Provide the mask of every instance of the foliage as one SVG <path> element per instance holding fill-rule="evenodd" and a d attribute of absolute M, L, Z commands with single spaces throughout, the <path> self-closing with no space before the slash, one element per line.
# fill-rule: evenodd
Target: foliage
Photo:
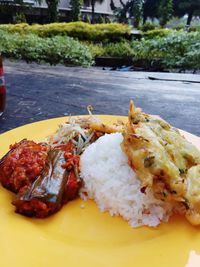
<path fill-rule="evenodd" d="M 168 21 L 167 25 L 166 23 L 166 28 L 168 28 L 178 30 L 185 29 L 186 27 L 187 22 L 187 18 L 186 16 L 181 18 L 177 17 L 174 17 Z M 189 31 L 196 31 L 200 30 L 200 18 L 198 17 L 194 17 L 192 21 L 190 26 Z"/>
<path fill-rule="evenodd" d="M 161 23 L 161 25 L 166 25 L 165 24 L 169 19 L 172 16 L 181 18 L 185 15 L 187 15 L 188 16 L 187 21 L 184 25 L 190 25 L 194 16 L 199 16 L 200 14 L 200 0 L 189 0 L 191 1 L 185 0 L 145 0 L 145 2 L 143 8 L 143 23 L 145 23 L 148 17 L 149 18 L 153 19 L 155 18 L 159 18 Z"/>
<path fill-rule="evenodd" d="M 73 39 L 69 37 L 56 36 L 51 38 L 41 38 L 34 34 L 23 34 L 15 33 L 11 34 L 4 31 L 0 31 L 0 51 L 4 56 L 13 58 L 18 59 L 23 59 L 29 62 L 33 61 L 38 62 L 46 62 L 52 64 L 57 64 L 59 63 L 67 65 L 75 65 L 90 66 L 92 63 L 92 56 L 89 51 L 88 47 Z"/>
<path fill-rule="evenodd" d="M 170 33 L 165 37 L 158 37 L 151 39 L 144 39 L 140 41 L 135 41 L 131 44 L 134 50 L 136 60 L 137 59 L 154 60 L 161 60 L 165 67 L 169 68 L 192 69 L 200 69 L 200 63 L 199 59 L 200 53 L 200 33 L 197 32 L 193 33 L 189 33 L 182 31 L 177 32 L 175 31 Z"/>
<path fill-rule="evenodd" d="M 112 43 L 105 45 L 105 50 L 104 54 L 105 56 L 122 57 L 133 57 L 134 53 L 130 43 L 128 42 L 120 42 L 118 43 Z"/>
<path fill-rule="evenodd" d="M 21 0 L 0 0 L 0 19 L 3 14 L 3 17 L 8 16 L 8 20 L 9 22 L 9 18 L 12 22 L 19 23 L 26 22 L 26 17 L 25 15 L 28 10 L 30 11 L 31 7 L 31 3 L 29 1 Z M 38 1 L 36 0 L 32 0 L 36 2 Z"/>
<path fill-rule="evenodd" d="M 103 24 L 105 23 L 105 18 L 101 15 L 97 17 L 99 18 L 97 19 L 98 23 Z"/>
<path fill-rule="evenodd" d="M 72 0 L 70 1 L 71 7 L 71 11 L 72 21 L 80 21 L 81 19 L 81 8 L 83 4 L 83 1 L 81 0 Z"/>
<path fill-rule="evenodd" d="M 193 32 L 198 31 L 200 32 L 200 25 L 196 26 L 192 26 L 189 28 L 189 32 Z"/>
<path fill-rule="evenodd" d="M 174 31 L 170 30 L 166 35 L 161 37 L 159 36 L 150 39 L 146 38 L 139 41 L 134 41 L 130 42 L 126 41 L 122 42 L 105 44 L 87 44 L 94 58 L 95 57 L 101 56 L 124 57 L 129 57 L 136 61 L 140 61 L 144 64 L 147 63 L 151 65 L 155 62 L 159 62 L 164 68 L 177 69 L 200 69 L 200 33 L 198 32 L 189 33 L 182 31 Z"/>
<path fill-rule="evenodd" d="M 26 18 L 24 13 L 16 13 L 15 22 L 18 23 L 25 23 L 26 22 Z"/>
<path fill-rule="evenodd" d="M 10 1 L 4 0 L 2 1 L 0 0 L 0 7 L 3 7 L 5 10 L 5 7 L 9 8 L 9 13 L 12 13 L 13 17 L 14 16 L 18 15 L 16 13 L 17 10 L 22 14 L 26 12 L 24 11 L 29 9 L 29 14 L 32 7 L 31 7 L 34 2 L 40 5 L 42 4 L 43 0 L 30 0 L 32 1 L 26 0 L 8 0 Z M 50 22 L 54 22 L 58 20 L 58 5 L 60 1 L 61 0 L 45 0 L 47 7 L 48 21 Z M 16 20 L 16 22 L 24 22 L 24 20 Z"/>
<path fill-rule="evenodd" d="M 185 55 L 185 61 L 187 61 L 189 66 L 191 66 L 189 67 L 195 70 L 200 69 L 200 39 L 199 37 L 199 42 L 195 43 L 190 46 L 190 50 L 187 50 L 186 54 Z"/>
<path fill-rule="evenodd" d="M 146 39 L 152 39 L 158 37 L 164 37 L 168 35 L 173 32 L 177 33 L 175 32 L 178 32 L 170 29 L 154 29 L 156 30 L 146 31 L 148 32 L 143 32 L 142 36 Z"/>
<path fill-rule="evenodd" d="M 140 30 L 144 32 L 146 32 L 152 30 L 156 30 L 154 29 L 158 26 L 154 23 L 149 21 L 145 22 L 144 24 L 139 27 L 139 31 Z"/>
<path fill-rule="evenodd" d="M 200 0 L 189 0 L 191 1 L 185 0 L 174 0 L 174 8 L 175 12 L 174 15 L 180 17 L 181 17 L 187 14 L 188 15 L 188 19 L 187 20 L 186 25 L 190 26 L 191 23 L 194 15 L 199 15 L 200 13 Z"/>
<path fill-rule="evenodd" d="M 118 21 L 122 23 L 122 22 L 127 23 L 128 21 L 128 19 L 132 19 L 134 27 L 138 27 L 141 17 L 143 8 L 144 0 L 131 0 L 124 2 L 121 0 L 120 0 L 121 6 L 122 7 L 116 7 L 114 1 L 115 0 L 111 0 L 111 9 L 113 10 L 115 15 L 118 19 Z"/>
<path fill-rule="evenodd" d="M 144 0 L 131 0 L 130 2 L 129 0 L 130 6 L 129 10 L 130 16 L 130 18 L 133 18 L 133 23 L 134 27 L 138 28 L 139 24 L 141 18 L 143 7 Z"/>
<path fill-rule="evenodd" d="M 102 44 L 102 43 L 94 45 L 95 44 L 88 44 L 88 45 L 93 56 L 94 57 L 104 56 L 111 57 L 133 57 L 134 53 L 132 47 L 131 48 L 131 43 L 127 41 L 122 41 L 124 42 L 112 43 L 106 44 Z"/>
<path fill-rule="evenodd" d="M 105 45 L 101 43 L 97 44 L 91 43 L 83 43 L 88 46 L 90 53 L 91 53 L 93 58 L 104 56 L 105 56 Z"/>
<path fill-rule="evenodd" d="M 120 0 L 121 6 L 122 7 L 116 7 L 114 3 L 114 0 L 111 0 L 111 8 L 114 12 L 120 23 L 121 22 L 127 22 L 128 18 L 133 20 L 133 25 L 137 28 L 142 17 L 143 17 L 143 23 L 144 25 L 147 20 L 147 18 L 158 18 L 160 19 L 160 23 L 163 27 L 172 16 L 173 12 L 173 0 L 132 0 L 126 1 Z"/>
<path fill-rule="evenodd" d="M 33 33 L 38 35 L 41 37 L 50 37 L 58 35 L 65 35 L 76 38 L 80 40 L 84 40 L 96 42 L 102 42 L 100 41 L 107 42 L 120 41 L 121 39 L 130 38 L 130 29 L 128 25 L 124 25 L 116 23 L 104 24 L 98 24 L 92 25 L 87 23 L 81 22 L 72 22 L 70 23 L 55 23 L 43 25 L 35 24 L 36 25 L 21 24 L 9 25 L 11 24 L 0 25 L 0 29 L 10 32 L 29 33 Z"/>
<path fill-rule="evenodd" d="M 46 62 L 53 64 L 61 63 L 62 64 L 68 64 L 88 66 L 91 65 L 94 58 L 99 56 L 116 57 L 128 57 L 145 62 L 150 63 L 160 61 L 165 68 L 194 69 L 200 69 L 200 32 L 190 32 L 165 29 L 159 29 L 143 32 L 142 39 L 137 41 L 124 40 L 131 35 L 128 26 L 116 24 L 105 24 L 91 25 L 80 22 L 77 23 L 57 23 L 46 25 L 31 25 L 26 24 L 10 25 L 0 25 L 0 51 L 7 57 L 23 59 L 27 61 Z M 68 35 L 81 39 L 82 43 L 67 36 Z"/>
<path fill-rule="evenodd" d="M 126 24 L 128 23 L 128 19 L 127 15 L 128 11 L 128 6 L 121 0 L 120 0 L 121 6 L 122 7 L 119 7 L 115 6 L 114 0 L 111 0 L 110 5 L 111 9 L 113 12 L 116 18 L 119 23 L 126 23 Z"/>
<path fill-rule="evenodd" d="M 124 0 L 119 0 L 121 6 L 119 7 L 115 6 L 114 0 L 111 0 L 111 8 L 114 12 L 119 22 L 123 22 L 127 23 L 129 18 L 134 19 L 134 26 L 138 26 L 140 19 L 143 18 L 143 23 L 144 25 L 148 18 L 153 19 L 159 19 L 161 27 L 166 25 L 166 24 L 173 16 L 182 17 L 188 14 L 187 25 L 190 25 L 194 15 L 199 16 L 200 14 L 200 0 L 189 0 L 191 1 L 183 0 L 143 0 L 145 1 L 139 0 L 130 0 L 125 2 Z"/>
<path fill-rule="evenodd" d="M 86 14 L 83 21 L 90 24 L 91 22 L 90 16 L 87 14 Z"/>
<path fill-rule="evenodd" d="M 163 26 L 167 25 L 166 24 L 172 16 L 173 12 L 173 0 L 160 0 L 159 8 L 158 9 L 160 21 L 160 25 Z"/>
<path fill-rule="evenodd" d="M 184 18 L 172 17 L 174 18 L 172 18 L 167 22 L 166 27 L 169 28 L 173 29 L 178 30 L 184 29 L 185 27 L 186 22 Z"/>

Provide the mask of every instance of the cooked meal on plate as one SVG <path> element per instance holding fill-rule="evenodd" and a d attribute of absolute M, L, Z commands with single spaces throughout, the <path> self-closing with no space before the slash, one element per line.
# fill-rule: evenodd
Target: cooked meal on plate
<path fill-rule="evenodd" d="M 127 123 L 105 124 L 89 111 L 89 117 L 71 118 L 64 125 L 60 125 L 56 133 L 47 138 L 44 142 L 38 143 L 25 139 L 11 146 L 9 151 L 0 161 L 0 181 L 3 186 L 15 194 L 12 203 L 15 207 L 16 212 L 30 217 L 45 218 L 60 210 L 64 204 L 79 197 L 85 200 L 93 198 L 101 212 L 107 211 L 112 216 L 116 215 L 124 218 L 133 228 L 144 225 L 155 227 L 163 221 L 167 222 L 171 215 L 175 213 L 182 214 L 192 225 L 200 225 L 200 151 L 183 137 L 176 129 L 159 117 L 143 113 L 131 101 Z"/>

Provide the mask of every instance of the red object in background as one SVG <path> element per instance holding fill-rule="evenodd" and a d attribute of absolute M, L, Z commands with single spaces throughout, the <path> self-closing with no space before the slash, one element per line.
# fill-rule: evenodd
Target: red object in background
<path fill-rule="evenodd" d="M 6 102 L 6 89 L 4 77 L 3 64 L 1 56 L 0 57 L 0 116 L 2 115 L 5 110 Z"/>

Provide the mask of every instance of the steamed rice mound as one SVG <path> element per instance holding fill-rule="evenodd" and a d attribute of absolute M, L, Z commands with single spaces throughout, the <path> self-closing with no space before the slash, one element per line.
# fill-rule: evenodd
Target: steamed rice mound
<path fill-rule="evenodd" d="M 84 187 L 82 190 L 82 197 L 86 192 L 88 199 L 94 199 L 101 211 L 107 211 L 112 215 L 121 215 L 126 220 L 127 220 L 132 227 L 136 227 L 144 225 L 153 226 L 157 226 L 162 221 L 167 221 L 171 212 L 171 207 L 167 204 L 154 198 L 152 191 L 150 189 L 146 190 L 145 194 L 140 191 L 140 181 L 134 172 L 129 166 L 127 157 L 122 150 L 120 145 L 123 139 L 122 133 L 115 133 L 113 134 L 107 134 L 101 137 L 94 143 L 88 146 L 81 156 L 80 167 L 81 165 L 81 176 L 84 182 Z"/>

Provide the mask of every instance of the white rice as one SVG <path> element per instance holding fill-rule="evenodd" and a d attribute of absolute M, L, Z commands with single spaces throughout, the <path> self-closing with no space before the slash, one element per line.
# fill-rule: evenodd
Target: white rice
<path fill-rule="evenodd" d="M 81 157 L 81 175 L 85 185 L 82 191 L 82 198 L 86 192 L 89 199 L 94 199 L 101 211 L 108 211 L 112 215 L 121 215 L 126 220 L 127 220 L 132 227 L 136 227 L 144 225 L 153 226 L 157 226 L 162 221 L 167 221 L 171 211 L 169 204 L 164 204 L 162 201 L 155 199 L 150 189 L 146 190 L 145 194 L 140 192 L 140 182 L 133 170 L 129 166 L 127 157 L 122 150 L 120 145 L 123 139 L 122 134 L 118 133 L 113 134 L 107 134 L 101 137 L 94 143 L 87 147 Z"/>

